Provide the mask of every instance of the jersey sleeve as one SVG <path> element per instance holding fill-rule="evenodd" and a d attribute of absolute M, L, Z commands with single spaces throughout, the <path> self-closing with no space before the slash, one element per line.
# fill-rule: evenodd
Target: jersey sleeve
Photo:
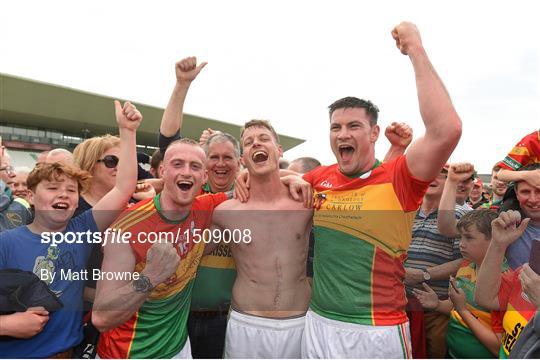
<path fill-rule="evenodd" d="M 490 312 L 491 320 L 491 327 L 494 333 L 502 333 L 504 332 L 503 323 L 504 312 L 502 311 L 492 311 Z"/>
<path fill-rule="evenodd" d="M 506 271 L 501 274 L 501 284 L 499 290 L 498 296 L 499 306 L 500 311 L 502 312 L 506 311 L 509 299 L 511 294 L 514 289 L 513 289 L 515 281 L 519 282 L 518 275 L 522 268 L 519 268 L 515 270 L 510 270 Z"/>
<path fill-rule="evenodd" d="M 165 136 L 160 132 L 159 131 L 158 138 L 158 145 L 160 150 L 163 155 L 168 146 L 174 141 L 178 140 L 182 138 L 180 131 L 179 129 L 173 136 L 169 137 Z"/>
<path fill-rule="evenodd" d="M 538 161 L 540 157 L 540 130 L 527 135 L 516 144 L 502 161 L 497 164 L 504 169 L 516 171 L 530 163 Z"/>
<path fill-rule="evenodd" d="M 384 164 L 381 166 L 393 166 L 392 177 L 392 182 L 394 186 L 395 192 L 402 206 L 403 210 L 407 212 L 412 211 L 416 211 L 419 207 L 422 201 L 424 195 L 431 181 L 424 181 L 417 179 L 410 173 L 405 156 L 402 155 L 394 160 Z"/>
<path fill-rule="evenodd" d="M 318 167 L 312 170 L 307 173 L 303 174 L 302 179 L 304 180 L 313 186 L 314 186 L 314 183 L 315 173 L 317 173 L 321 167 Z"/>

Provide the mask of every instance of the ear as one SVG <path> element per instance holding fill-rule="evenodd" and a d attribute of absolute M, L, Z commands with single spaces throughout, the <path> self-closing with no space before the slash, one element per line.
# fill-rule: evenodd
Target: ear
<path fill-rule="evenodd" d="M 278 145 L 278 148 L 279 158 L 282 158 L 283 156 L 283 150 L 281 145 Z"/>
<path fill-rule="evenodd" d="M 163 174 L 164 170 L 163 162 L 161 163 L 160 164 L 158 169 L 159 177 L 159 178 L 163 178 Z"/>
<path fill-rule="evenodd" d="M 242 167 L 246 167 L 246 164 L 244 158 L 245 154 L 244 154 L 240 157 L 239 162 Z"/>
<path fill-rule="evenodd" d="M 208 180 L 208 170 L 204 169 L 203 178 L 203 182 L 201 183 L 206 184 Z"/>
<path fill-rule="evenodd" d="M 371 142 L 374 143 L 376 142 L 378 138 L 380 133 L 380 129 L 379 125 L 375 125 L 371 127 L 371 131 L 370 138 Z"/>

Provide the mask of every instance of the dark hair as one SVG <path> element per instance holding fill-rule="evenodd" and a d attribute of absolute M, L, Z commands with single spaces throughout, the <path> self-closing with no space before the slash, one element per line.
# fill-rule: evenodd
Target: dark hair
<path fill-rule="evenodd" d="M 488 209 L 476 209 L 478 210 L 471 211 L 467 213 L 461 217 L 457 224 L 457 229 L 460 234 L 463 230 L 467 230 L 472 224 L 475 224 L 479 232 L 483 234 L 491 241 L 492 231 L 491 222 L 496 219 L 498 215 L 496 211 Z"/>
<path fill-rule="evenodd" d="M 152 155 L 151 157 L 150 164 L 151 168 L 157 173 L 159 166 L 163 159 L 163 156 L 160 150 L 161 149 L 156 149 Z"/>
<path fill-rule="evenodd" d="M 372 126 L 377 124 L 379 108 L 369 100 L 360 99 L 355 97 L 346 97 L 336 101 L 328 106 L 329 112 L 329 116 L 331 117 L 334 111 L 338 109 L 353 108 L 364 108 L 367 114 L 370 118 L 370 125 Z"/>
<path fill-rule="evenodd" d="M 321 166 L 321 164 L 317 159 L 310 157 L 302 157 L 296 159 L 292 161 L 292 163 L 299 162 L 301 165 L 302 169 L 302 173 L 306 173 L 320 166 Z"/>
<path fill-rule="evenodd" d="M 502 167 L 498 164 L 500 163 L 498 163 L 494 165 L 492 169 L 492 173 L 493 172 L 497 173 Z"/>

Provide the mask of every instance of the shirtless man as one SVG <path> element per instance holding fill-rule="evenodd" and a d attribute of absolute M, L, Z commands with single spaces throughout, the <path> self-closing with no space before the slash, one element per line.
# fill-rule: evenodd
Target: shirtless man
<path fill-rule="evenodd" d="M 233 288 L 232 305 L 225 341 L 225 358 L 299 358 L 304 324 L 304 320 L 311 294 L 305 268 L 308 250 L 309 231 L 311 227 L 312 211 L 303 207 L 302 203 L 289 199 L 289 189 L 280 181 L 279 168 L 279 159 L 282 153 L 277 134 L 267 121 L 253 120 L 246 123 L 241 134 L 241 144 L 243 148 L 242 163 L 247 167 L 250 177 L 250 198 L 245 204 L 237 200 L 227 201 L 217 207 L 212 220 L 217 227 L 230 230 L 233 234 L 239 230 L 242 234 L 242 241 L 237 244 L 231 241 L 231 249 L 237 268 L 237 277 Z"/>

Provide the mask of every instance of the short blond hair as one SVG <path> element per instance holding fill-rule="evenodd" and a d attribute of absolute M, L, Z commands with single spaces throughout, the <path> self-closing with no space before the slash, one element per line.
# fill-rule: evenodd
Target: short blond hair
<path fill-rule="evenodd" d="M 77 145 L 73 152 L 74 162 L 80 169 L 91 173 L 93 168 L 97 162 L 103 155 L 107 151 L 112 148 L 120 145 L 120 138 L 109 134 L 97 137 L 92 137 Z"/>
<path fill-rule="evenodd" d="M 277 143 L 279 144 L 279 137 L 272 125 L 271 125 L 269 121 L 265 120 L 262 120 L 254 119 L 245 123 L 243 127 L 241 129 L 240 138 L 242 139 L 245 130 L 251 127 L 262 127 L 268 129 L 272 134 Z"/>

